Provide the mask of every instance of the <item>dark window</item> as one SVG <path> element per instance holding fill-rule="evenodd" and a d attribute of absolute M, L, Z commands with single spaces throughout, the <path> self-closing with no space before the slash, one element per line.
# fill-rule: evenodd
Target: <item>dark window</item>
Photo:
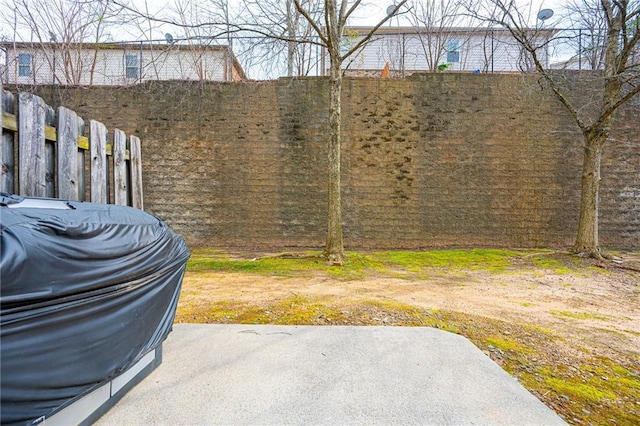
<path fill-rule="evenodd" d="M 459 62 L 460 58 L 459 41 L 455 39 L 454 39 L 447 41 L 447 62 L 450 63 L 455 63 Z"/>
<path fill-rule="evenodd" d="M 133 79 L 138 78 L 138 56 L 136 55 L 126 55 L 126 77 L 129 78 Z"/>
<path fill-rule="evenodd" d="M 32 76 L 31 65 L 31 54 L 23 53 L 18 54 L 18 76 Z"/>

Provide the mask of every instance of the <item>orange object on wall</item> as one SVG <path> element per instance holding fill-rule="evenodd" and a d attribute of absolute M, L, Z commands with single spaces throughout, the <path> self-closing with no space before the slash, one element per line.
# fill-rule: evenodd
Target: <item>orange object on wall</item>
<path fill-rule="evenodd" d="M 382 78 L 388 78 L 389 76 L 389 62 L 387 61 L 384 68 L 383 69 L 380 76 Z"/>

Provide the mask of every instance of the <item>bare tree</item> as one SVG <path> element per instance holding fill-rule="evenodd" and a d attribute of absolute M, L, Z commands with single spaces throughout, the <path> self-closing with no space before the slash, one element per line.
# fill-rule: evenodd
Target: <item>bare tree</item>
<path fill-rule="evenodd" d="M 471 35 L 470 31 L 462 32 L 454 32 L 457 27 L 465 26 L 467 30 L 471 30 L 471 21 L 468 15 L 464 13 L 466 4 L 459 0 L 415 0 L 410 3 L 407 15 L 412 26 L 416 28 L 419 42 L 429 71 L 437 72 L 440 65 L 449 63 L 447 56 L 459 52 L 460 47 L 468 43 Z"/>
<path fill-rule="evenodd" d="M 588 106 L 581 104 L 567 91 L 560 76 L 546 68 L 540 55 L 545 54 L 549 42 L 526 27 L 526 19 L 519 11 L 514 0 L 486 0 L 496 13 L 489 15 L 475 9 L 474 14 L 490 22 L 496 23 L 508 29 L 519 44 L 530 54 L 536 70 L 546 82 L 556 97 L 568 112 L 582 133 L 584 145 L 584 154 L 581 184 L 580 212 L 576 240 L 572 249 L 574 253 L 602 259 L 603 255 L 599 244 L 598 227 L 598 214 L 600 179 L 600 164 L 604 146 L 610 136 L 612 121 L 617 110 L 640 93 L 640 62 L 633 56 L 640 46 L 640 32 L 638 28 L 638 19 L 640 19 L 640 0 L 600 0 L 598 12 L 604 17 L 606 29 L 603 40 L 604 63 L 598 75 L 602 77 L 600 94 L 593 101 L 593 105 Z M 593 13 L 588 9 L 578 9 L 586 15 Z"/>
<path fill-rule="evenodd" d="M 174 0 L 159 10 L 153 9 L 147 0 L 142 3 L 133 3 L 129 0 L 109 0 L 123 9 L 123 15 L 129 23 L 128 28 L 133 30 L 130 34 L 137 39 L 143 39 L 149 42 L 164 42 L 169 43 L 160 49 L 153 49 L 148 52 L 145 61 L 145 73 L 150 73 L 158 77 L 162 74 L 176 75 L 185 79 L 195 79 L 201 82 L 211 78 L 211 71 L 221 71 L 226 80 L 233 79 L 233 65 L 235 58 L 229 57 L 232 53 L 233 37 L 239 30 L 238 26 L 232 22 L 238 19 L 236 10 L 231 7 L 234 0 L 209 0 L 205 3 L 192 0 Z M 211 56 L 207 53 L 213 45 L 218 45 L 227 43 L 226 58 L 218 63 L 211 63 Z M 173 52 L 172 60 L 168 63 L 165 58 Z M 174 43 L 180 47 L 174 47 Z"/>
<path fill-rule="evenodd" d="M 604 68 L 605 56 L 605 51 L 604 47 L 606 38 L 607 28 L 607 20 L 603 9 L 599 0 L 570 0 L 566 7 L 567 11 L 567 21 L 571 29 L 572 35 L 568 44 L 575 48 L 578 62 L 579 64 L 578 68 L 595 70 Z M 575 62 L 576 58 L 572 58 L 571 62 Z"/>
<path fill-rule="evenodd" d="M 36 43 L 46 54 L 44 58 L 53 73 L 53 77 L 58 83 L 77 84 L 87 80 L 92 83 L 95 70 L 97 51 L 89 52 L 83 50 L 81 44 L 87 42 L 98 42 L 104 39 L 111 19 L 118 12 L 108 0 L 53 0 L 45 2 L 28 0 L 1 0 L 0 21 L 15 27 L 14 39 Z M 23 34 L 27 35 L 26 40 L 22 39 Z"/>
<path fill-rule="evenodd" d="M 294 0 L 296 8 L 313 28 L 323 46 L 327 49 L 330 62 L 329 67 L 329 130 L 328 153 L 328 218 L 327 239 L 324 254 L 330 264 L 335 265 L 342 265 L 344 258 L 343 227 L 341 200 L 341 100 L 343 63 L 363 46 L 383 24 L 394 16 L 408 0 L 399 1 L 388 15 L 372 28 L 370 32 L 348 49 L 342 50 L 343 33 L 349 18 L 361 4 L 361 0 L 350 1 L 346 0 L 324 0 L 323 21 L 316 20 L 303 6 L 301 0 Z"/>
<path fill-rule="evenodd" d="M 176 0 L 171 8 L 172 14 L 177 17 L 177 21 L 181 24 L 181 28 L 183 32 L 182 38 L 187 47 L 188 57 L 184 62 L 180 56 L 177 65 L 184 69 L 180 71 L 184 78 L 188 78 L 193 70 L 200 82 L 204 81 L 210 77 L 206 75 L 208 65 L 204 63 L 206 59 L 205 53 L 208 46 L 216 42 L 216 37 L 211 37 L 211 28 L 207 26 L 192 25 L 204 22 L 212 22 L 220 19 L 227 9 L 227 5 L 226 0 L 217 2 L 216 6 L 213 10 L 208 7 L 203 7 L 200 3 L 187 0 Z M 224 70 L 225 76 L 229 70 Z M 216 32 L 224 32 L 224 30 L 219 30 Z"/>
<path fill-rule="evenodd" d="M 162 31 L 162 23 L 149 19 L 145 19 L 144 16 L 152 16 L 152 11 L 150 8 L 149 0 L 144 0 L 140 7 L 144 14 L 133 13 L 128 6 L 120 5 L 123 11 L 121 15 L 123 19 L 129 24 L 120 28 L 126 33 L 125 37 L 135 40 L 139 40 L 150 43 L 155 39 L 164 39 L 166 33 Z M 144 62 L 143 71 L 139 77 L 141 80 L 145 78 L 151 78 L 160 79 L 162 69 L 162 65 L 165 61 L 166 57 L 169 52 L 152 49 L 147 54 Z M 143 58 L 140 58 L 141 63 Z"/>
<path fill-rule="evenodd" d="M 254 37 L 245 40 L 246 53 L 251 54 L 254 64 L 263 68 L 266 74 L 281 73 L 285 68 L 287 76 L 299 76 L 308 75 L 318 64 L 317 43 L 312 43 L 314 33 L 313 29 L 297 10 L 293 0 L 243 0 L 243 9 L 239 15 L 236 24 Z M 315 21 L 321 16 L 322 4 L 321 0 L 301 0 L 301 4 Z"/>
<path fill-rule="evenodd" d="M 244 0 L 240 1 L 220 0 L 210 0 L 205 3 L 192 0 L 174 0 L 172 4 L 158 13 L 152 13 L 148 8 L 142 9 L 124 0 L 111 0 L 125 9 L 131 20 L 139 21 L 138 27 L 143 29 L 145 21 L 149 26 L 154 22 L 154 30 L 160 26 L 177 30 L 180 42 L 193 45 L 215 43 L 225 40 L 245 68 L 253 70 L 262 76 L 281 75 L 285 72 L 289 75 L 307 75 L 317 65 L 316 61 L 319 56 L 315 51 L 318 45 L 309 43 L 309 38 L 313 31 L 293 6 L 293 0 L 280 1 L 274 0 Z M 320 0 L 304 0 L 303 4 L 314 17 L 318 14 Z"/>

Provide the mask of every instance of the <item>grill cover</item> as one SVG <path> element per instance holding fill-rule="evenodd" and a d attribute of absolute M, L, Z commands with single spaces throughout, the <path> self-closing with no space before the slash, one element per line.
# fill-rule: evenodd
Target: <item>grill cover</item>
<path fill-rule="evenodd" d="M 42 420 L 125 371 L 162 342 L 171 330 L 189 252 L 184 240 L 153 215 L 129 207 L 43 199 L 27 199 L 0 193 L 1 260 L 0 265 L 0 346 L 1 424 L 29 424 Z"/>

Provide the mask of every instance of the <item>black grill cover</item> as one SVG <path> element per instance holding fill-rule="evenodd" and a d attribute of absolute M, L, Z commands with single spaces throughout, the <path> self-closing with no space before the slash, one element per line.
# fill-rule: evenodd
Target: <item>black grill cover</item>
<path fill-rule="evenodd" d="M 28 424 L 53 413 L 122 373 L 163 341 L 171 330 L 189 251 L 184 241 L 157 218 L 140 210 L 122 206 L 27 199 L 1 194 L 0 200 L 1 258 L 0 267 L 0 370 L 1 424 Z M 55 208 L 18 207 L 34 200 L 50 204 Z"/>

